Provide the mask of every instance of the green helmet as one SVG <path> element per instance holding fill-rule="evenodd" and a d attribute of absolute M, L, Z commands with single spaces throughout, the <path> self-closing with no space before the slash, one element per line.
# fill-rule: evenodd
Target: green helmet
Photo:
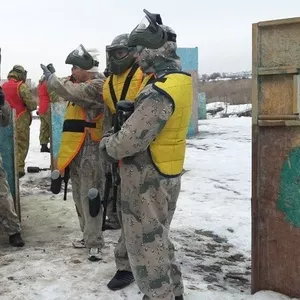
<path fill-rule="evenodd" d="M 9 72 L 8 77 L 9 79 L 9 77 L 13 77 L 17 79 L 17 80 L 21 80 L 25 82 L 27 78 L 27 72 L 24 68 L 23 66 L 19 65 L 14 65 L 12 70 Z"/>
<path fill-rule="evenodd" d="M 118 75 L 123 73 L 134 64 L 135 60 L 135 51 L 136 49 L 132 47 L 128 47 L 128 44 L 129 34 L 128 35 L 127 33 L 116 36 L 110 45 L 106 47 L 106 50 L 108 58 L 108 69 L 114 74 Z"/>

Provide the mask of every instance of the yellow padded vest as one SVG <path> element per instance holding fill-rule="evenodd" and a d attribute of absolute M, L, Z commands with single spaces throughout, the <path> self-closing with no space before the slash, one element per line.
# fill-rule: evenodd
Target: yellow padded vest
<path fill-rule="evenodd" d="M 86 114 L 84 109 L 74 103 L 68 102 L 65 115 L 65 119 L 64 121 L 60 147 L 58 155 L 57 164 L 58 170 L 61 172 L 67 167 L 79 152 L 85 140 L 87 132 L 89 132 L 92 140 L 96 142 L 100 142 L 102 135 L 102 113 L 95 118 L 91 121 L 86 121 Z"/>
<path fill-rule="evenodd" d="M 105 82 L 103 88 L 103 98 L 104 102 L 110 110 L 113 115 L 116 111 L 115 105 L 116 105 L 115 101 L 117 102 L 121 100 L 126 100 L 135 101 L 136 96 L 140 88 L 141 84 L 143 80 L 143 73 L 140 68 L 136 64 L 130 68 L 123 73 L 119 75 L 115 75 L 113 74 L 108 77 Z"/>
<path fill-rule="evenodd" d="M 173 113 L 162 130 L 156 138 L 150 145 L 150 153 L 153 162 L 159 172 L 164 175 L 173 177 L 180 175 L 183 169 L 186 145 L 186 139 L 192 111 L 192 100 L 193 92 L 191 75 L 183 72 L 179 72 L 177 73 L 169 73 L 161 77 L 153 84 L 153 88 L 164 95 L 170 98 L 174 104 L 174 109 Z"/>

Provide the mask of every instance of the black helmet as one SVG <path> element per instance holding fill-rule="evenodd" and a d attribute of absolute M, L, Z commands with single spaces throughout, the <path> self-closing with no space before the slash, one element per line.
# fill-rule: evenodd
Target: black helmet
<path fill-rule="evenodd" d="M 99 66 L 99 62 L 98 61 L 93 59 L 93 58 L 87 51 L 82 44 L 81 44 L 78 48 L 72 51 L 67 57 L 65 63 L 68 64 L 76 66 L 84 70 L 89 70 L 94 67 L 98 67 Z"/>
<path fill-rule="evenodd" d="M 146 15 L 140 23 L 131 33 L 129 37 L 128 46 L 142 46 L 151 49 L 157 49 L 162 47 L 167 41 L 176 42 L 176 34 L 171 32 L 167 32 L 161 25 L 163 25 L 162 20 L 160 14 L 153 14 L 144 9 Z"/>

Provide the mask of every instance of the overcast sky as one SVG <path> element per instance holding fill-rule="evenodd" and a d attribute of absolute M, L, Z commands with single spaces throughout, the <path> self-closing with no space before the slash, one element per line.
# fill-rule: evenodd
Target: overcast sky
<path fill-rule="evenodd" d="M 228 72 L 251 70 L 251 24 L 259 21 L 300 16 L 300 0 L 226 0 L 150 0 L 146 1 L 126 0 L 19 0 L 7 1 L 1 0 L 0 11 L 0 23 L 1 27 L 0 44 L 2 51 L 2 57 L 1 78 L 5 77 L 14 64 L 22 64 L 28 71 L 28 77 L 37 81 L 41 75 L 40 63 L 53 63 L 59 76 L 64 76 L 70 74 L 70 66 L 64 64 L 67 54 L 82 43 L 86 47 L 97 47 L 101 52 L 100 64 L 101 70 L 105 69 L 105 45 L 109 44 L 116 35 L 130 31 L 140 22 L 144 15 L 142 11 L 145 8 L 151 12 L 160 13 L 165 24 L 171 26 L 177 33 L 178 47 L 198 47 L 199 53 L 199 73 Z"/>

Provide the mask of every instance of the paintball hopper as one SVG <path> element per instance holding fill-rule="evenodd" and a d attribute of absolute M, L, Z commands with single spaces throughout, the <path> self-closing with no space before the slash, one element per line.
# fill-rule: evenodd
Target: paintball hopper
<path fill-rule="evenodd" d="M 134 110 L 134 103 L 132 101 L 126 100 L 122 100 L 118 102 L 117 105 L 118 110 L 124 112 L 133 112 Z"/>
<path fill-rule="evenodd" d="M 99 192 L 96 188 L 91 188 L 88 192 L 89 208 L 89 212 L 91 217 L 97 217 L 100 211 L 101 204 L 101 200 Z"/>
<path fill-rule="evenodd" d="M 51 174 L 51 188 L 50 188 L 52 193 L 55 194 L 56 194 L 60 193 L 61 189 L 62 178 L 59 171 L 58 170 L 54 170 Z"/>
<path fill-rule="evenodd" d="M 131 115 L 133 113 L 134 109 L 134 104 L 132 101 L 126 100 L 122 100 L 117 103 L 117 114 L 118 122 L 119 126 L 122 126 Z"/>
<path fill-rule="evenodd" d="M 65 169 L 64 175 L 62 178 L 59 171 L 58 170 L 54 170 L 51 174 L 51 187 L 50 189 L 53 194 L 58 194 L 59 192 L 60 194 L 62 181 L 64 181 L 64 196 L 63 200 L 67 200 L 67 187 L 70 176 L 70 172 L 68 167 L 66 168 Z"/>

